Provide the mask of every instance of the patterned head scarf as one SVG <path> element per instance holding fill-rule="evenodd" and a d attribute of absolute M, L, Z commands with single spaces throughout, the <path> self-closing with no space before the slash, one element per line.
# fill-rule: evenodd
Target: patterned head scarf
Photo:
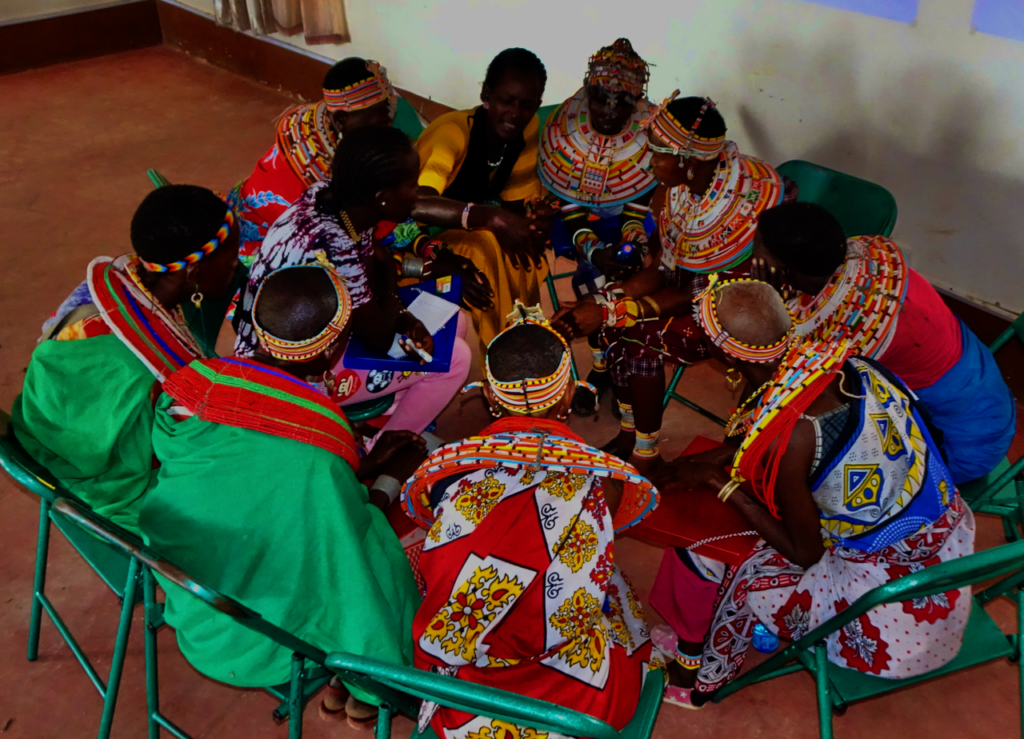
<path fill-rule="evenodd" d="M 252 310 L 252 322 L 259 346 L 269 355 L 278 359 L 294 362 L 308 362 L 325 353 L 335 342 L 346 326 L 352 313 L 352 302 L 348 291 L 342 279 L 326 259 L 324 252 L 317 252 L 317 263 L 287 266 L 281 269 L 308 269 L 323 270 L 327 274 L 335 288 L 338 306 L 335 314 L 326 327 L 313 337 L 302 340 L 287 340 L 274 336 L 261 327 L 257 319 L 260 296 L 266 283 L 266 278 L 261 284 L 255 298 Z"/>
<path fill-rule="evenodd" d="M 387 77 L 386 70 L 377 61 L 366 60 L 366 68 L 369 76 L 342 89 L 323 89 L 324 100 L 328 109 L 332 112 L 338 111 L 351 112 L 365 109 L 386 100 L 390 102 L 392 120 L 397 106 L 397 94 Z"/>
<path fill-rule="evenodd" d="M 790 318 L 790 326 L 785 335 L 776 342 L 768 346 L 759 346 L 747 344 L 731 336 L 722 325 L 718 315 L 716 302 L 721 292 L 727 286 L 742 283 L 768 284 L 752 279 L 733 279 L 720 281 L 716 272 L 710 276 L 708 287 L 696 298 L 695 309 L 697 320 L 713 344 L 732 356 L 748 362 L 763 363 L 774 361 L 784 356 L 789 347 L 795 324 L 790 310 L 780 299 Z"/>
<path fill-rule="evenodd" d="M 603 47 L 590 58 L 584 82 L 585 86 L 595 85 L 614 93 L 622 91 L 636 99 L 642 99 L 646 97 L 647 84 L 650 76 L 649 65 L 634 51 L 629 39 L 619 38 L 612 45 Z"/>
<path fill-rule="evenodd" d="M 687 158 L 693 158 L 704 161 L 716 159 L 725 146 L 726 139 L 724 133 L 720 136 L 712 138 L 704 138 L 696 134 L 705 115 L 710 110 L 716 108 L 714 101 L 705 97 L 701 110 L 691 126 L 683 126 L 668 110 L 668 105 L 680 94 L 677 89 L 657 107 L 652 115 L 644 124 L 644 128 L 669 144 L 668 150 L 651 145 L 652 150 L 661 153 L 670 153 Z"/>

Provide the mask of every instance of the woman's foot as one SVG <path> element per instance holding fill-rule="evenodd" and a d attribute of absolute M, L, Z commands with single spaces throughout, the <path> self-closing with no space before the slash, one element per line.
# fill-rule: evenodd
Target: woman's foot
<path fill-rule="evenodd" d="M 663 701 L 670 704 L 693 710 L 699 710 L 704 705 L 694 705 L 692 701 L 693 688 L 683 688 L 669 684 L 665 689 L 663 696 Z"/>
<path fill-rule="evenodd" d="M 335 675 L 326 687 L 324 696 L 319 705 L 319 714 L 321 719 L 326 722 L 338 723 L 347 719 L 346 704 L 350 696 L 349 692 Z"/>
<path fill-rule="evenodd" d="M 358 700 L 350 694 L 345 706 L 345 711 L 347 715 L 347 722 L 350 727 L 359 730 L 371 730 L 375 728 L 378 717 L 378 707 Z"/>

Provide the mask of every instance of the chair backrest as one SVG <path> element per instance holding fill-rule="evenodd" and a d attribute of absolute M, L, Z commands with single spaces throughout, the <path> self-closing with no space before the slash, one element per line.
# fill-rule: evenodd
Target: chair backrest
<path fill-rule="evenodd" d="M 0 411 L 0 465 L 14 482 L 29 492 L 53 502 L 58 496 L 70 494 L 49 472 L 30 457 L 15 436 L 10 416 L 6 412 Z"/>
<path fill-rule="evenodd" d="M 1020 314 L 1007 329 L 989 345 L 989 349 L 993 354 L 1005 346 L 1011 339 L 1015 337 L 1020 341 L 1024 342 L 1024 314 Z"/>
<path fill-rule="evenodd" d="M 104 518 L 79 502 L 61 498 L 54 505 L 55 512 L 113 546 L 217 610 L 229 616 L 240 624 L 269 638 L 286 648 L 303 656 L 316 664 L 323 665 L 326 655 L 324 651 L 265 620 L 256 612 L 233 599 L 193 579 L 180 568 L 163 558 L 145 545 L 141 538 Z"/>
<path fill-rule="evenodd" d="M 838 219 L 847 237 L 863 235 L 875 235 L 890 236 L 896 223 L 897 213 L 896 201 L 889 191 L 877 184 L 809 162 L 798 160 L 790 160 L 778 166 L 776 171 L 797 183 L 799 187 L 798 201 L 809 202 L 822 206 Z"/>
<path fill-rule="evenodd" d="M 539 133 L 542 137 L 545 124 L 550 116 L 561 103 L 551 104 L 542 106 L 538 109 L 537 114 L 539 121 Z"/>
<path fill-rule="evenodd" d="M 402 131 L 414 141 L 416 140 L 425 128 L 412 104 L 403 98 L 399 96 L 395 118 L 392 125 Z"/>
<path fill-rule="evenodd" d="M 1007 584 L 1016 587 L 1024 578 L 1024 540 L 1022 540 L 928 567 L 875 588 L 861 597 L 848 608 L 819 626 L 797 642 L 797 646 L 813 644 L 880 605 L 903 602 L 945 592 L 983 581 L 1006 576 L 1003 581 L 990 586 L 988 590 L 1007 590 Z"/>
<path fill-rule="evenodd" d="M 346 653 L 333 653 L 327 656 L 326 665 L 347 682 L 362 678 L 369 692 L 380 695 L 380 690 L 389 688 L 468 713 L 549 732 L 594 739 L 621 739 L 621 735 L 610 725 L 589 715 L 554 704 L 454 678 Z"/>

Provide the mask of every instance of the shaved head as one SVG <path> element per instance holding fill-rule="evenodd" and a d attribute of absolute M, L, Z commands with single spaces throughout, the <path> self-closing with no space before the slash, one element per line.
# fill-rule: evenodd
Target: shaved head
<path fill-rule="evenodd" d="M 280 269 L 265 278 L 253 311 L 257 323 L 270 335 L 286 341 L 301 341 L 313 338 L 326 328 L 338 310 L 338 297 L 333 283 L 324 268 L 314 265 L 308 267 Z"/>
<path fill-rule="evenodd" d="M 770 346 L 781 340 L 791 328 L 791 318 L 779 293 L 767 283 L 754 281 L 727 284 L 716 288 L 715 303 L 719 320 L 726 331 L 738 341 L 751 346 Z"/>

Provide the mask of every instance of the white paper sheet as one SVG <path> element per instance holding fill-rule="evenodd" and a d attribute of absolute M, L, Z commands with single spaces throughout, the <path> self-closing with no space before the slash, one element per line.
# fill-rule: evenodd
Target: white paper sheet
<path fill-rule="evenodd" d="M 433 336 L 453 317 L 459 312 L 459 305 L 422 291 L 408 306 L 408 310 L 423 323 L 429 333 Z M 397 333 L 388 352 L 388 356 L 397 359 L 407 356 L 400 346 Z"/>

